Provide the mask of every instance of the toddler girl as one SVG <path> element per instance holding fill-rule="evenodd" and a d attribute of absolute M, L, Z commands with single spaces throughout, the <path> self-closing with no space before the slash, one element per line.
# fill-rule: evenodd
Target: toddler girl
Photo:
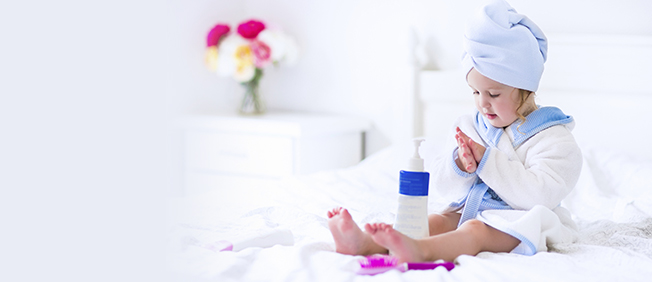
<path fill-rule="evenodd" d="M 482 8 L 466 28 L 462 64 L 467 72 L 466 80 L 472 91 L 477 110 L 475 114 L 459 118 L 455 125 L 456 146 L 447 157 L 436 160 L 430 165 L 431 187 L 437 190 L 437 194 L 453 202 L 443 213 L 429 215 L 430 236 L 423 239 L 413 239 L 393 229 L 391 225 L 383 223 L 365 224 L 364 231 L 355 224 L 347 210 L 338 208 L 328 212 L 329 226 L 336 244 L 336 251 L 344 254 L 365 255 L 390 252 L 402 262 L 434 261 L 440 259 L 451 261 L 460 255 L 475 255 L 481 252 L 511 252 L 530 255 L 547 250 L 547 244 L 572 242 L 576 236 L 576 228 L 567 210 L 560 206 L 562 199 L 568 195 L 578 180 L 582 162 L 581 152 L 571 133 L 575 121 L 556 107 L 538 107 L 534 100 L 534 93 L 538 87 L 547 53 L 547 40 L 542 31 L 528 18 L 518 13 L 504 1 L 496 1 Z"/>

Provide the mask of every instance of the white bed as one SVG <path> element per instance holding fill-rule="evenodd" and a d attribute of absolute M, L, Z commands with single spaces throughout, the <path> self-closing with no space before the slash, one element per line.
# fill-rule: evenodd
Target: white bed
<path fill-rule="evenodd" d="M 372 277 L 355 275 L 359 257 L 335 253 L 333 240 L 327 226 L 326 211 L 338 206 L 347 207 L 358 224 L 380 221 L 392 223 L 397 206 L 398 172 L 410 153 L 410 144 L 397 144 L 372 155 L 358 165 L 350 168 L 291 178 L 259 187 L 230 187 L 217 189 L 210 193 L 192 197 L 170 199 L 169 266 L 179 280 L 240 281 L 415 281 L 551 281 L 649 281 L 652 276 L 652 149 L 647 144 L 652 136 L 646 129 L 647 111 L 652 103 L 652 89 L 647 84 L 652 76 L 652 37 L 609 36 L 549 35 L 550 43 L 549 58 L 538 95 L 539 104 L 554 104 L 576 118 L 577 124 L 574 134 L 583 151 L 584 159 L 583 170 L 576 188 L 562 203 L 572 212 L 580 230 L 579 240 L 575 244 L 553 246 L 551 251 L 529 256 L 501 253 L 482 253 L 476 256 L 461 256 L 456 259 L 456 268 L 449 272 L 443 269 L 405 272 L 391 271 Z M 422 125 L 426 141 L 420 153 L 427 159 L 441 153 L 454 116 L 473 111 L 472 98 L 465 85 L 463 74 L 456 71 L 424 71 L 419 75 L 416 98 L 423 107 L 414 118 Z M 203 247 L 216 241 L 241 237 L 272 229 L 290 229 L 295 243 L 264 248 L 250 248 L 237 252 L 216 252 Z M 434 211 L 441 204 L 431 191 L 429 208 Z"/>

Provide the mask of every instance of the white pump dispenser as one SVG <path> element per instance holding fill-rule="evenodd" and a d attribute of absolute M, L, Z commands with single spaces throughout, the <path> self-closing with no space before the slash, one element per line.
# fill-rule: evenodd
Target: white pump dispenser
<path fill-rule="evenodd" d="M 413 141 L 415 146 L 414 150 L 414 155 L 409 159 L 408 164 L 407 171 L 421 172 L 424 171 L 424 160 L 420 157 L 419 152 L 419 148 L 424 139 L 414 139 Z"/>
<path fill-rule="evenodd" d="M 400 184 L 398 201 L 399 203 L 394 229 L 414 239 L 426 238 L 429 234 L 428 217 L 427 210 L 428 196 L 429 173 L 424 171 L 424 161 L 420 156 L 418 151 L 423 139 L 414 139 L 415 153 L 408 161 L 408 165 L 407 170 L 400 171 Z"/>

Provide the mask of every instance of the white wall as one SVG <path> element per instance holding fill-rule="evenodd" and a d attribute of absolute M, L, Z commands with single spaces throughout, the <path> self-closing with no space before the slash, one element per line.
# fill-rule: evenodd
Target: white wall
<path fill-rule="evenodd" d="M 542 28 L 545 33 L 593 33 L 652 35 L 652 17 L 647 16 L 652 12 L 652 1 L 640 0 L 552 0 L 548 1 L 518 0 L 507 1 L 520 13 L 525 14 Z M 430 50 L 440 49 L 440 53 L 434 55 L 440 68 L 456 68 L 459 63 L 459 56 L 462 45 L 460 36 L 463 31 L 463 24 L 470 11 L 486 0 L 457 1 L 453 0 L 438 0 L 443 9 L 435 9 L 436 22 L 428 40 L 436 42 L 437 48 L 431 48 Z"/>
<path fill-rule="evenodd" d="M 170 36 L 181 40 L 175 44 L 176 67 L 173 71 L 180 76 L 173 78 L 174 111 L 181 113 L 196 113 L 235 109 L 242 89 L 232 79 L 216 77 L 203 68 L 203 39 L 208 28 L 218 21 L 225 21 L 235 26 L 241 21 L 252 17 L 276 24 L 298 40 L 303 55 L 296 66 L 267 70 L 261 86 L 270 109 L 280 109 L 351 114 L 365 117 L 374 121 L 374 128 L 368 135 L 368 152 L 372 153 L 392 143 L 401 141 L 413 134 L 420 134 L 409 122 L 411 110 L 410 98 L 413 92 L 413 73 L 410 36 L 415 27 L 431 58 L 426 67 L 432 69 L 449 69 L 458 67 L 461 50 L 461 37 L 466 17 L 485 0 L 460 1 L 452 0 L 411 0 L 407 1 L 369 0 L 303 1 L 296 0 L 196 1 L 188 2 L 176 0 L 170 19 L 176 24 Z M 546 33 L 567 32 L 578 32 L 652 35 L 652 2 L 643 0 L 551 1 L 511 0 L 512 6 L 538 23 Z"/>

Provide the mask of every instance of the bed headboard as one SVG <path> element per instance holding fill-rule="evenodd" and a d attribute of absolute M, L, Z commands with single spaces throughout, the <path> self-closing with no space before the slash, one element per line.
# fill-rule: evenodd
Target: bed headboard
<path fill-rule="evenodd" d="M 578 142 L 583 148 L 592 147 L 602 147 L 622 151 L 630 154 L 652 158 L 652 129 L 648 129 L 648 112 L 652 107 L 652 57 L 652 36 L 585 35 L 551 34 L 549 38 L 549 48 L 548 59 L 537 95 L 537 103 L 541 105 L 555 105 L 576 119 L 574 134 Z M 419 97 L 423 110 L 423 134 L 440 145 L 452 135 L 451 126 L 457 117 L 474 111 L 473 99 L 465 80 L 465 74 L 460 70 L 449 70 L 445 71 L 422 71 L 419 76 Z"/>

